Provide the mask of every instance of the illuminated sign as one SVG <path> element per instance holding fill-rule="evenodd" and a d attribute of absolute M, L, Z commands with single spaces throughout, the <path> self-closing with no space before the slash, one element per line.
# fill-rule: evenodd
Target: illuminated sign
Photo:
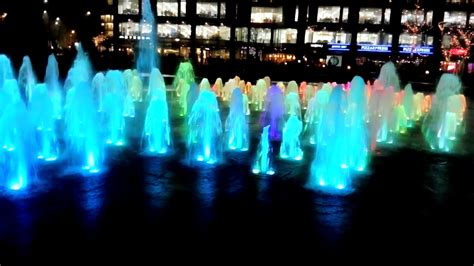
<path fill-rule="evenodd" d="M 348 44 L 331 43 L 329 43 L 328 46 L 328 50 L 335 51 L 349 51 L 349 49 L 350 45 Z"/>
<path fill-rule="evenodd" d="M 405 45 L 401 45 L 400 48 L 400 53 L 403 54 L 412 54 L 428 55 L 432 55 L 433 53 L 433 47 L 431 46 L 415 46 Z"/>
<path fill-rule="evenodd" d="M 323 48 L 324 46 L 324 44 L 320 43 L 316 43 L 309 45 L 313 48 Z"/>
<path fill-rule="evenodd" d="M 363 52 L 371 52 L 386 53 L 390 53 L 392 48 L 391 45 L 373 45 L 367 44 L 369 45 L 362 44 L 364 45 L 358 45 L 358 51 Z"/>

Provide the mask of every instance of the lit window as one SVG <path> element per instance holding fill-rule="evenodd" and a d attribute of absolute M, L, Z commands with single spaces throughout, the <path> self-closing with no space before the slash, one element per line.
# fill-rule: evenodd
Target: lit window
<path fill-rule="evenodd" d="M 474 13 L 471 13 L 469 21 L 469 25 L 472 27 L 474 27 Z"/>
<path fill-rule="evenodd" d="M 130 21 L 128 22 L 121 22 L 119 25 L 119 31 L 121 36 L 126 36 L 124 37 L 133 36 L 139 36 L 140 34 L 140 24 L 136 22 L 132 22 Z"/>
<path fill-rule="evenodd" d="M 295 13 L 295 20 L 293 21 L 298 22 L 299 12 L 299 6 L 296 6 Z"/>
<path fill-rule="evenodd" d="M 236 41 L 241 42 L 247 42 L 248 40 L 248 29 L 246 27 L 242 27 L 240 28 L 236 28 L 235 31 Z"/>
<path fill-rule="evenodd" d="M 429 46 L 433 45 L 433 36 L 429 36 L 425 34 L 414 34 L 402 33 L 400 36 L 399 44 L 402 45 L 410 45 L 425 46 L 425 45 Z"/>
<path fill-rule="evenodd" d="M 198 1 L 197 4 L 196 8 L 197 16 L 201 17 L 212 18 L 217 18 L 218 16 L 218 3 L 216 2 L 210 2 Z"/>
<path fill-rule="evenodd" d="M 357 43 L 360 44 L 381 45 L 390 45 L 392 42 L 392 34 L 382 33 L 362 32 L 357 34 Z"/>
<path fill-rule="evenodd" d="M 444 12 L 444 22 L 445 22 L 450 26 L 465 26 L 466 24 L 466 20 L 467 16 L 466 12 L 454 11 L 450 11 L 448 12 Z"/>
<path fill-rule="evenodd" d="M 322 6 L 318 8 L 317 21 L 317 22 L 328 23 L 338 23 L 340 20 L 340 9 L 342 9 L 338 6 Z"/>
<path fill-rule="evenodd" d="M 386 8 L 388 9 L 385 9 L 384 16 L 384 24 L 390 24 L 391 9 L 390 8 Z"/>
<path fill-rule="evenodd" d="M 252 7 L 251 18 L 251 22 L 254 23 L 279 23 L 283 22 L 283 15 L 282 8 L 280 7 Z"/>
<path fill-rule="evenodd" d="M 210 39 L 221 40 L 230 40 L 230 28 L 225 26 L 219 26 L 199 25 L 197 26 L 196 27 L 196 38 L 199 39 L 212 40 Z"/>
<path fill-rule="evenodd" d="M 446 3 L 455 4 L 465 4 L 469 1 L 467 0 L 446 0 Z"/>
<path fill-rule="evenodd" d="M 185 17 L 186 15 L 186 0 L 182 1 L 180 3 L 180 15 L 181 17 Z"/>
<path fill-rule="evenodd" d="M 310 29 L 308 29 L 305 33 L 305 43 L 331 43 L 350 44 L 351 40 L 351 34 L 346 32 L 338 31 L 339 32 L 331 31 L 314 31 Z"/>
<path fill-rule="evenodd" d="M 429 25 L 433 24 L 432 23 L 433 15 L 433 11 L 429 11 L 425 13 L 425 11 L 423 10 L 402 10 L 401 25 L 405 24 L 416 25 L 420 26 L 424 24 Z"/>
<path fill-rule="evenodd" d="M 130 14 L 134 15 L 139 14 L 139 0 L 118 0 L 118 14 Z"/>
<path fill-rule="evenodd" d="M 226 12 L 226 5 L 225 3 L 221 3 L 220 6 L 220 17 L 221 19 L 225 18 Z"/>
<path fill-rule="evenodd" d="M 359 14 L 359 24 L 381 24 L 382 20 L 382 9 L 374 8 L 361 8 Z"/>
<path fill-rule="evenodd" d="M 287 28 L 289 29 L 277 29 L 275 32 L 274 40 L 274 44 L 283 44 L 288 43 L 295 44 L 297 40 L 297 29 L 293 29 Z"/>
<path fill-rule="evenodd" d="M 177 17 L 178 15 L 178 2 L 175 0 L 158 0 L 157 5 L 157 12 L 158 16 L 164 16 L 173 17 Z"/>
<path fill-rule="evenodd" d="M 347 23 L 348 21 L 349 9 L 348 7 L 344 7 L 343 9 L 342 20 L 343 23 Z"/>
<path fill-rule="evenodd" d="M 270 44 L 271 40 L 271 29 L 267 28 L 251 28 L 250 33 L 250 42 L 255 43 L 257 43 Z"/>
<path fill-rule="evenodd" d="M 162 24 L 158 24 L 157 29 L 157 33 L 160 38 L 172 38 L 189 39 L 191 35 L 191 25 L 183 24 L 174 24 L 164 23 Z"/>

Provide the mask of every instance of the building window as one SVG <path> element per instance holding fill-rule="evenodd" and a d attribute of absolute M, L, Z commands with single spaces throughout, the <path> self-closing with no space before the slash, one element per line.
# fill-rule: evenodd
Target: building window
<path fill-rule="evenodd" d="M 157 29 L 157 33 L 160 38 L 172 38 L 189 39 L 191 35 L 191 25 L 183 24 L 174 24 L 164 23 L 162 24 L 158 24 Z"/>
<path fill-rule="evenodd" d="M 401 24 L 424 25 L 422 24 L 432 25 L 433 11 L 429 11 L 425 13 L 423 10 L 408 10 L 404 9 L 402 11 Z"/>
<path fill-rule="evenodd" d="M 446 0 L 446 3 L 453 4 L 464 4 L 468 3 L 468 0 Z"/>
<path fill-rule="evenodd" d="M 250 42 L 255 43 L 271 44 L 271 29 L 267 28 L 251 28 L 250 31 Z"/>
<path fill-rule="evenodd" d="M 283 16 L 282 7 L 252 7 L 251 14 L 251 22 L 254 23 L 279 23 L 283 22 Z"/>
<path fill-rule="evenodd" d="M 199 25 L 197 26 L 196 27 L 196 38 L 198 39 L 211 40 L 226 40 L 226 41 L 230 40 L 230 28 L 225 26 L 219 26 Z"/>
<path fill-rule="evenodd" d="M 448 25 L 449 26 L 460 26 L 464 27 L 466 24 L 466 20 L 467 16 L 466 12 L 454 11 L 447 11 L 445 12 L 444 13 L 444 23 L 445 21 Z"/>
<path fill-rule="evenodd" d="M 248 28 L 244 27 L 239 27 L 241 28 L 236 28 L 235 31 L 236 41 L 241 42 L 248 42 Z"/>
<path fill-rule="evenodd" d="M 432 46 L 433 44 L 433 36 L 429 36 L 424 34 L 413 34 L 403 33 L 400 35 L 399 44 L 401 45 L 405 45 L 428 46 Z"/>
<path fill-rule="evenodd" d="M 105 15 L 101 15 L 101 25 L 102 25 L 106 36 L 111 37 L 113 37 L 114 21 L 114 16 L 109 14 Z"/>
<path fill-rule="evenodd" d="M 339 32 L 329 31 L 314 31 L 310 29 L 308 29 L 305 33 L 305 43 L 333 43 L 350 44 L 351 40 L 351 34 L 346 32 L 338 31 Z"/>
<path fill-rule="evenodd" d="M 317 22 L 326 23 L 339 23 L 340 21 L 340 9 L 342 9 L 338 6 L 322 6 L 318 8 L 317 21 Z"/>
<path fill-rule="evenodd" d="M 472 27 L 474 27 L 474 13 L 471 13 L 469 21 L 469 25 Z"/>
<path fill-rule="evenodd" d="M 226 14 L 226 3 L 222 2 L 221 4 L 220 2 L 220 18 L 223 19 L 225 18 Z"/>
<path fill-rule="evenodd" d="M 157 12 L 158 16 L 177 17 L 178 15 L 178 2 L 175 0 L 158 0 L 157 5 Z"/>
<path fill-rule="evenodd" d="M 197 3 L 196 10 L 197 16 L 201 17 L 210 18 L 217 18 L 218 16 L 218 3 L 216 2 L 198 1 Z"/>
<path fill-rule="evenodd" d="M 286 29 L 276 29 L 275 31 L 274 40 L 274 44 L 295 44 L 297 40 L 297 29 L 294 29 L 288 28 Z"/>
<path fill-rule="evenodd" d="M 361 8 L 359 14 L 359 24 L 381 24 L 382 20 L 382 9 L 376 8 Z"/>
<path fill-rule="evenodd" d="M 295 17 L 294 21 L 297 22 L 298 22 L 299 12 L 299 6 L 296 6 L 295 13 Z"/>
<path fill-rule="evenodd" d="M 386 8 L 388 9 L 385 9 L 384 14 L 384 24 L 390 24 L 391 9 L 390 8 Z"/>
<path fill-rule="evenodd" d="M 347 23 L 348 21 L 349 12 L 349 8 L 348 7 L 344 7 L 343 10 L 342 17 L 342 21 L 343 23 Z"/>
<path fill-rule="evenodd" d="M 126 38 L 130 38 L 135 37 L 135 38 L 140 35 L 140 24 L 137 22 L 127 21 L 129 22 L 121 22 L 119 25 L 119 31 L 121 36 Z"/>
<path fill-rule="evenodd" d="M 187 5 L 186 4 L 186 0 L 182 1 L 180 3 L 180 15 L 181 17 L 185 17 L 186 15 L 186 9 Z"/>
<path fill-rule="evenodd" d="M 360 44 L 381 45 L 391 45 L 392 41 L 392 34 L 382 33 L 362 32 L 357 34 L 357 43 Z"/>
<path fill-rule="evenodd" d="M 133 15 L 135 15 L 139 14 L 139 0 L 118 0 L 118 14 Z"/>

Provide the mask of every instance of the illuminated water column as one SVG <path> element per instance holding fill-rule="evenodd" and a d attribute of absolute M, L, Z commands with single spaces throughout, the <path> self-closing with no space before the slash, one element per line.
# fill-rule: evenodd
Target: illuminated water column
<path fill-rule="evenodd" d="M 312 163 L 310 177 L 308 181 L 307 186 L 313 189 L 321 188 L 329 191 L 336 190 L 347 190 L 350 186 L 350 177 L 346 162 L 348 157 L 346 120 L 345 113 L 344 98 L 342 86 L 336 86 L 332 91 L 328 105 L 321 122 L 321 126 L 318 135 L 320 135 L 317 145 L 316 155 Z"/>
<path fill-rule="evenodd" d="M 284 103 L 283 94 L 281 90 L 278 86 L 272 86 L 268 91 L 265 100 L 265 110 L 262 114 L 261 121 L 262 126 L 270 125 L 269 133 L 270 139 L 276 141 L 281 140 L 281 136 L 284 122 Z"/>
<path fill-rule="evenodd" d="M 37 158 L 46 160 L 47 161 L 53 161 L 57 159 L 59 151 L 59 147 L 57 139 L 56 130 L 55 108 L 54 103 L 51 97 L 48 93 L 48 90 L 45 84 L 37 84 L 35 88 L 33 89 L 28 109 L 32 124 L 35 130 L 37 142 L 39 147 L 38 148 Z"/>
<path fill-rule="evenodd" d="M 54 54 L 49 55 L 44 80 L 53 103 L 54 109 L 54 115 L 56 119 L 62 119 L 63 113 L 63 95 L 62 86 L 59 81 L 59 70 L 57 61 Z"/>
<path fill-rule="evenodd" d="M 188 106 L 188 101 L 187 99 L 188 93 L 192 86 L 195 82 L 195 76 L 193 67 L 190 62 L 181 62 L 175 74 L 175 77 L 173 81 L 173 88 L 175 89 L 177 97 L 178 97 L 181 109 L 180 116 L 186 116 L 191 110 L 187 108 Z"/>
<path fill-rule="evenodd" d="M 32 126 L 30 122 L 26 106 L 21 98 L 17 81 L 12 79 L 3 80 L 0 90 L 0 141 L 1 145 L 0 152 L 0 185 L 13 190 L 18 190 L 27 188 L 31 178 L 34 174 L 33 169 L 33 164 L 35 159 L 36 145 L 33 137 L 34 135 Z"/>
<path fill-rule="evenodd" d="M 249 134 L 248 123 L 244 108 L 243 98 L 243 94 L 239 88 L 235 88 L 232 94 L 229 114 L 225 124 L 226 146 L 228 149 L 238 151 L 247 151 L 249 147 Z"/>
<path fill-rule="evenodd" d="M 276 174 L 272 164 L 273 159 L 272 156 L 272 148 L 270 144 L 269 137 L 269 130 L 270 126 L 264 127 L 262 132 L 260 142 L 257 151 L 256 158 L 252 167 L 252 172 L 255 174 L 272 175 Z"/>
<path fill-rule="evenodd" d="M 29 57 L 24 55 L 23 60 L 23 61 L 18 74 L 18 81 L 22 97 L 26 103 L 29 103 L 31 99 L 34 87 L 36 86 L 36 77 L 33 70 L 31 61 Z"/>
<path fill-rule="evenodd" d="M 187 143 L 188 149 L 188 158 L 192 161 L 204 162 L 208 164 L 213 164 L 222 160 L 222 124 L 220 119 L 216 96 L 212 91 L 207 90 L 203 90 L 194 104 L 188 119 L 188 139 Z"/>
<path fill-rule="evenodd" d="M 151 92 L 151 99 L 147 111 L 144 125 L 143 136 L 143 140 L 145 144 L 145 152 L 153 154 L 165 154 L 171 151 L 172 146 L 171 139 L 171 133 L 169 121 L 169 114 L 166 96 L 166 89 L 164 80 L 159 70 L 155 68 L 151 71 L 149 89 Z"/>
<path fill-rule="evenodd" d="M 367 118 L 368 114 L 367 105 L 367 97 L 364 80 L 360 77 L 356 75 L 351 82 L 351 88 L 349 92 L 346 121 L 347 153 L 347 159 L 346 166 L 357 171 L 363 171 L 366 167 L 368 160 L 368 129 Z"/>
<path fill-rule="evenodd" d="M 299 117 L 295 114 L 291 114 L 284 127 L 283 132 L 283 136 L 280 151 L 280 157 L 283 159 L 288 159 L 298 161 L 303 159 L 303 152 L 300 146 L 300 136 L 303 129 L 303 124 Z"/>
<path fill-rule="evenodd" d="M 126 92 L 125 84 L 121 72 L 117 70 L 112 70 L 107 72 L 106 77 L 106 91 L 104 98 L 102 117 L 106 133 L 106 143 L 118 146 L 122 146 L 125 142 L 124 137 L 125 122 L 124 117 L 124 108 Z"/>
<path fill-rule="evenodd" d="M 426 140 L 431 148 L 432 150 L 450 151 L 453 149 L 456 136 L 456 126 L 458 119 L 456 114 L 458 111 L 456 106 L 463 106 L 460 98 L 455 96 L 460 92 L 462 85 L 459 77 L 452 74 L 443 74 L 436 88 L 436 93 L 430 109 L 424 119 L 422 126 L 422 131 Z"/>

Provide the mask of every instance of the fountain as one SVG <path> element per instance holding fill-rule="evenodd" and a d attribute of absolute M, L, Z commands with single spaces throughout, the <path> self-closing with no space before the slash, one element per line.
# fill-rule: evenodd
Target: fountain
<path fill-rule="evenodd" d="M 322 118 L 320 130 L 318 134 L 321 140 L 317 144 L 317 151 L 311 167 L 311 173 L 307 185 L 311 189 L 322 188 L 327 189 L 328 191 L 349 189 L 350 183 L 350 178 L 346 163 L 347 159 L 347 135 L 344 100 L 343 90 L 342 86 L 338 85 L 332 91 L 329 102 Z"/>
<path fill-rule="evenodd" d="M 400 90 L 400 83 L 399 76 L 398 76 L 395 64 L 392 62 L 387 62 L 382 66 L 378 79 L 381 84 L 385 88 L 393 87 L 394 92 L 399 92 Z"/>
<path fill-rule="evenodd" d="M 150 79 L 149 90 L 151 94 L 151 98 L 149 104 L 146 114 L 143 133 L 143 140 L 145 143 L 145 152 L 153 154 L 165 154 L 170 152 L 172 148 L 171 139 L 171 133 L 169 121 L 169 115 L 168 106 L 166 98 L 166 88 L 164 80 L 160 72 L 157 68 L 154 68 L 150 75 Z"/>
<path fill-rule="evenodd" d="M 63 109 L 63 94 L 61 86 L 59 79 L 59 70 L 57 61 L 54 54 L 49 55 L 44 79 L 44 83 L 46 84 L 49 94 L 53 104 L 54 111 L 54 117 L 57 119 L 61 119 L 63 114 L 62 115 Z"/>
<path fill-rule="evenodd" d="M 310 144 L 316 144 L 318 140 L 317 135 L 318 130 L 321 126 L 321 122 L 324 112 L 329 101 L 330 96 L 332 89 L 331 84 L 325 83 L 322 87 L 315 95 L 314 97 L 310 99 L 307 110 L 305 114 L 305 119 L 306 125 L 304 130 L 309 136 L 309 140 Z"/>
<path fill-rule="evenodd" d="M 188 121 L 188 157 L 190 161 L 204 162 L 208 164 L 213 164 L 219 162 L 222 158 L 222 150 L 221 146 L 222 142 L 221 138 L 222 134 L 222 128 L 216 96 L 212 91 L 204 90 L 199 93 L 199 96 L 193 106 Z"/>
<path fill-rule="evenodd" d="M 407 84 L 403 92 L 403 98 L 402 103 L 405 113 L 407 117 L 407 126 L 412 128 L 414 121 L 416 121 L 415 99 L 415 97 L 411 84 Z"/>
<path fill-rule="evenodd" d="M 188 104 L 187 98 L 188 92 L 193 84 L 195 83 L 195 78 L 193 66 L 190 62 L 181 62 L 178 68 L 173 81 L 173 88 L 175 89 L 177 97 L 179 98 L 179 101 L 181 108 L 180 116 L 186 116 L 190 109 L 187 108 Z"/>
<path fill-rule="evenodd" d="M 126 92 L 125 83 L 121 72 L 117 70 L 110 70 L 106 73 L 105 80 L 105 86 L 106 92 L 104 95 L 103 103 L 102 122 L 105 128 L 106 143 L 118 146 L 122 146 L 124 143 L 124 130 L 125 126 L 124 113 L 124 107 Z"/>
<path fill-rule="evenodd" d="M 212 89 L 216 95 L 218 97 L 222 97 L 223 83 L 222 79 L 221 78 L 217 78 Z"/>
<path fill-rule="evenodd" d="M 257 154 L 256 159 L 252 167 L 252 171 L 254 174 L 273 175 L 276 173 L 272 165 L 272 148 L 270 144 L 269 137 L 269 131 L 270 125 L 265 127 L 264 127 L 261 135 L 261 139 L 257 150 Z"/>
<path fill-rule="evenodd" d="M 199 87 L 200 91 L 206 90 L 211 91 L 212 91 L 212 90 L 209 80 L 207 78 L 203 78 L 205 79 L 202 79 L 200 84 Z"/>
<path fill-rule="evenodd" d="M 0 108 L 0 144 L 2 145 L 0 151 L 0 186 L 4 186 L 12 190 L 18 190 L 27 188 L 34 174 L 33 170 L 33 166 L 35 158 L 34 153 L 36 147 L 33 136 L 33 132 L 31 124 L 28 118 L 28 114 L 25 103 L 21 99 L 18 82 L 13 79 L 3 80 L 2 88 L 0 86 L 0 100 L 1 104 Z M 0 68 L 5 67 L 3 64 Z"/>
<path fill-rule="evenodd" d="M 158 66 L 157 45 L 155 15 L 154 15 L 151 7 L 150 0 L 142 0 L 142 18 L 140 24 L 140 28 L 141 38 L 139 38 L 139 44 L 138 42 L 139 49 L 136 61 L 136 67 L 139 73 L 145 74 L 149 74 L 152 69 Z"/>
<path fill-rule="evenodd" d="M 229 114 L 226 121 L 225 125 L 226 147 L 231 150 L 240 151 L 247 151 L 249 147 L 249 129 L 243 102 L 243 96 L 242 92 L 239 88 L 235 88 L 232 94 Z"/>
<path fill-rule="evenodd" d="M 297 92 L 291 91 L 290 93 L 289 91 L 285 98 L 285 107 L 286 115 L 292 116 L 293 115 L 298 116 L 296 117 L 301 118 L 301 108 L 299 94 L 298 96 Z"/>
<path fill-rule="evenodd" d="M 281 134 L 284 121 L 284 105 L 283 92 L 279 87 L 274 85 L 268 91 L 265 100 L 265 110 L 261 116 L 261 125 L 264 127 L 271 124 L 269 135 L 271 141 L 277 141 L 281 140 Z"/>
<path fill-rule="evenodd" d="M 95 101 L 95 105 L 97 106 L 98 112 L 103 112 L 103 108 L 104 96 L 106 93 L 106 81 L 105 76 L 102 72 L 98 72 L 94 77 L 91 84 L 92 86 L 93 94 Z"/>
<path fill-rule="evenodd" d="M 266 94 L 269 87 L 267 87 L 265 80 L 261 79 L 257 81 L 254 92 L 252 94 L 252 102 L 255 106 L 255 111 L 263 111 L 265 99 Z"/>
<path fill-rule="evenodd" d="M 18 82 L 20 90 L 23 100 L 27 103 L 29 103 L 31 99 L 33 88 L 35 87 L 36 83 L 36 77 L 33 70 L 31 61 L 29 57 L 24 55 L 23 60 L 23 61 L 18 74 Z"/>
<path fill-rule="evenodd" d="M 36 140 L 38 144 L 38 149 L 37 158 L 48 161 L 53 161 L 57 159 L 59 152 L 59 146 L 56 131 L 56 120 L 54 107 L 54 103 L 51 97 L 48 93 L 48 89 L 46 84 L 37 84 L 32 92 L 28 109 L 32 124 L 35 130 Z"/>
<path fill-rule="evenodd" d="M 91 80 L 92 72 L 89 60 L 87 56 L 82 49 L 81 45 L 78 45 L 78 53 L 71 69 L 70 69 L 65 87 L 69 88 L 66 96 L 64 120 L 65 120 L 65 131 L 64 135 L 65 141 L 66 151 L 73 167 L 78 166 L 90 173 L 96 173 L 100 171 L 105 158 L 103 142 L 99 129 L 100 127 L 97 107 L 94 101 L 93 92 L 91 86 Z"/>
<path fill-rule="evenodd" d="M 300 147 L 300 136 L 303 129 L 303 124 L 299 117 L 295 114 L 291 114 L 285 125 L 283 130 L 283 134 L 282 141 L 280 149 L 280 157 L 283 159 L 288 159 L 292 160 L 299 161 L 303 159 L 303 152 Z"/>
<path fill-rule="evenodd" d="M 436 93 L 430 109 L 424 119 L 422 126 L 422 131 L 427 142 L 433 150 L 449 151 L 453 149 L 455 139 L 456 139 L 457 109 L 456 105 L 462 105 L 457 96 L 461 90 L 462 85 L 459 77 L 452 74 L 443 74 L 436 88 Z"/>
<path fill-rule="evenodd" d="M 391 125 L 395 119 L 393 119 L 394 105 L 394 92 L 392 87 L 385 88 L 379 80 L 375 80 L 371 91 L 369 103 L 369 118 L 371 125 L 371 131 L 370 135 L 371 143 L 371 151 L 375 150 L 377 142 L 386 142 L 390 143 L 394 140 L 392 138 Z"/>
<path fill-rule="evenodd" d="M 347 111 L 346 124 L 347 148 L 348 153 L 346 165 L 350 168 L 359 171 L 363 171 L 366 167 L 368 159 L 368 136 L 367 123 L 366 123 L 368 114 L 367 105 L 367 98 L 364 81 L 360 76 L 355 76 L 351 82 L 351 88 L 349 92 Z"/>

